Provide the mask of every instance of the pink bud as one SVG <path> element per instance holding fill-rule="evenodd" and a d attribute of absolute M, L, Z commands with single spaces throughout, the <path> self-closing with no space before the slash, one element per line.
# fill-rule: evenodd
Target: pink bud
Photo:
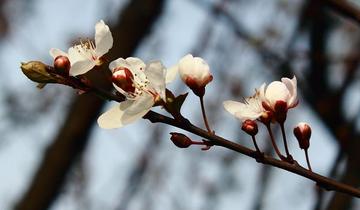
<path fill-rule="evenodd" d="M 112 81 L 113 83 L 124 91 L 133 93 L 135 90 L 135 88 L 133 84 L 133 80 L 134 78 L 130 70 L 124 67 L 119 67 L 113 70 Z"/>
<path fill-rule="evenodd" d="M 307 124 L 303 122 L 301 122 L 295 127 L 293 132 L 299 143 L 299 147 L 302 149 L 308 149 L 310 144 L 311 131 L 311 127 Z"/>
<path fill-rule="evenodd" d="M 242 130 L 246 132 L 248 134 L 252 136 L 255 136 L 258 132 L 258 128 L 257 123 L 253 120 L 245 120 L 242 125 Z"/>
<path fill-rule="evenodd" d="M 171 134 L 171 138 L 170 139 L 177 147 L 182 148 L 186 148 L 193 144 L 193 142 L 190 138 L 183 134 L 174 132 L 169 133 Z"/>
<path fill-rule="evenodd" d="M 54 67 L 56 71 L 60 74 L 64 76 L 69 76 L 69 73 L 71 65 L 69 60 L 67 56 L 59 55 L 61 56 L 57 56 L 54 60 Z"/>

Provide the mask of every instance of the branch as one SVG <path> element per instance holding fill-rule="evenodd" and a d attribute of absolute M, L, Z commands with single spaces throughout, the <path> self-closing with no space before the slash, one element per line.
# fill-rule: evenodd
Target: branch
<path fill-rule="evenodd" d="M 347 1 L 339 0 L 325 0 L 324 2 L 326 6 L 327 6 L 331 9 L 337 13 L 338 13 L 343 16 L 353 20 L 359 24 L 360 24 L 360 9 L 358 8 L 353 4 Z"/>
<path fill-rule="evenodd" d="M 211 141 L 213 145 L 220 146 L 224 147 L 242 154 L 255 159 L 257 162 L 269 165 L 294 173 L 309 179 L 315 182 L 319 186 L 329 191 L 335 191 L 340 192 L 360 198 L 360 189 L 355 188 L 337 181 L 323 176 L 308 170 L 299 165 L 295 160 L 293 164 L 287 162 L 276 159 L 267 155 L 260 157 L 258 155 L 255 151 L 236 143 L 228 140 L 195 126 L 188 121 L 187 120 L 181 121 L 162 115 L 153 111 L 150 111 L 142 118 L 147 119 L 153 123 L 162 123 L 170 125 L 184 130 L 194 134 L 202 137 Z M 123 101 L 122 98 L 108 92 L 96 88 L 91 90 L 99 95 L 101 95 L 105 98 L 119 102 Z"/>
<path fill-rule="evenodd" d="M 334 180 L 320 175 L 316 173 L 310 171 L 302 167 L 295 161 L 295 163 L 291 164 L 287 162 L 276 159 L 266 155 L 260 159 L 255 151 L 211 133 L 208 132 L 189 123 L 180 122 L 176 120 L 166 116 L 150 111 L 143 117 L 154 123 L 162 123 L 170 125 L 187 131 L 207 139 L 211 141 L 214 145 L 221 146 L 245 155 L 252 158 L 256 159 L 257 162 L 265 164 L 274 166 L 282 169 L 299 175 L 314 181 L 321 187 L 327 190 L 340 192 L 354 196 L 360 198 L 360 190 L 356 188 L 340 183 Z"/>

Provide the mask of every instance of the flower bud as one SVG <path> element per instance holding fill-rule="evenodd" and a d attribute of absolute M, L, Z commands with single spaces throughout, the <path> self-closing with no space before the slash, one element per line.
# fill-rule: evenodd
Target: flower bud
<path fill-rule="evenodd" d="M 209 67 L 209 66 L 202 58 L 198 57 L 194 57 L 190 54 L 189 54 L 180 59 L 178 66 L 179 71 L 181 78 L 186 85 L 191 89 L 192 89 L 194 93 L 200 97 L 204 95 L 205 91 L 205 87 L 208 83 L 212 81 L 213 77 L 210 72 Z"/>
<path fill-rule="evenodd" d="M 69 76 L 69 73 L 71 65 L 69 60 L 67 56 L 59 55 L 61 56 L 57 56 L 54 60 L 54 67 L 56 71 L 60 74 L 64 76 Z"/>
<path fill-rule="evenodd" d="M 248 134 L 252 136 L 255 136 L 258 132 L 258 128 L 257 123 L 253 120 L 245 120 L 242 125 L 242 130 L 246 132 Z"/>
<path fill-rule="evenodd" d="M 32 61 L 25 63 L 21 63 L 21 68 L 23 73 L 31 80 L 38 83 L 57 83 L 58 81 L 58 77 L 57 79 L 56 75 L 50 74 L 48 71 L 48 66 L 43 63 L 39 61 Z"/>
<path fill-rule="evenodd" d="M 131 92 L 132 94 L 135 90 L 133 83 L 134 76 L 132 74 L 130 70 L 124 67 L 119 67 L 113 70 L 112 81 L 114 84 L 126 92 Z"/>
<path fill-rule="evenodd" d="M 308 149 L 310 144 L 311 131 L 311 127 L 307 124 L 303 122 L 301 122 L 295 127 L 293 131 L 296 138 L 297 138 L 299 145 L 300 148 L 303 149 Z"/>
<path fill-rule="evenodd" d="M 174 132 L 169 133 L 171 134 L 171 138 L 170 138 L 171 140 L 177 147 L 182 148 L 186 148 L 193 144 L 193 142 L 190 138 L 183 134 Z"/>

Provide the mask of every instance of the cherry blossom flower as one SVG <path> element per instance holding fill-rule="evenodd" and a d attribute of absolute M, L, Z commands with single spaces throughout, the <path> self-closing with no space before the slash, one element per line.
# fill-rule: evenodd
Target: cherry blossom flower
<path fill-rule="evenodd" d="M 240 102 L 228 100 L 223 102 L 224 108 L 231 114 L 243 122 L 247 120 L 254 120 L 258 119 L 265 114 L 266 114 L 266 110 L 263 108 L 261 99 L 259 96 L 260 92 L 256 90 L 256 93 L 251 97 L 246 98 L 245 97 L 244 102 Z M 264 86 L 265 84 L 261 85 Z"/>
<path fill-rule="evenodd" d="M 259 91 L 260 91 L 260 97 L 262 101 L 262 104 L 266 110 L 277 112 L 278 110 L 282 110 L 286 111 L 291 108 L 295 107 L 298 103 L 297 94 L 297 81 L 295 76 L 294 75 L 293 79 L 285 78 L 285 77 L 281 79 L 281 83 L 280 81 L 275 81 L 271 83 L 265 89 L 265 85 L 262 86 Z"/>
<path fill-rule="evenodd" d="M 130 57 L 125 59 L 121 58 L 111 62 L 109 66 L 113 74 L 112 79 L 114 88 L 125 96 L 126 100 L 113 107 L 98 118 L 98 123 L 100 127 L 109 129 L 112 128 L 118 128 L 135 121 L 144 116 L 157 102 L 166 101 L 165 94 L 165 84 L 171 81 L 166 79 L 166 68 L 158 61 L 151 62 L 146 65 L 143 61 L 138 58 Z M 167 76 L 173 78 L 175 76 Z"/>
<path fill-rule="evenodd" d="M 205 89 L 204 89 L 207 84 L 212 81 L 213 77 L 210 72 L 210 70 L 209 66 L 202 58 L 198 57 L 194 57 L 190 54 L 187 54 L 187 55 L 180 59 L 180 60 L 176 66 L 172 67 L 170 71 L 179 72 L 181 78 L 186 85 L 191 88 L 196 95 L 200 96 L 204 95 Z"/>
<path fill-rule="evenodd" d="M 89 40 L 84 41 L 79 44 L 69 48 L 67 54 L 59 49 L 54 48 L 50 49 L 50 54 L 55 60 L 59 56 L 65 56 L 69 58 L 71 66 L 69 74 L 73 76 L 84 74 L 90 70 L 96 65 L 101 65 L 102 61 L 101 62 L 101 57 L 109 51 L 113 44 L 113 38 L 109 28 L 104 22 L 105 21 L 101 20 L 95 25 L 95 44 Z"/>

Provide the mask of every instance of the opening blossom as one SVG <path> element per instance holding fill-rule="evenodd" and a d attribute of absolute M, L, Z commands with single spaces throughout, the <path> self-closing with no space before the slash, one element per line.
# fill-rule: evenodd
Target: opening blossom
<path fill-rule="evenodd" d="M 260 97 L 263 102 L 262 103 L 265 109 L 275 112 L 280 109 L 284 109 L 284 111 L 286 111 L 291 108 L 295 107 L 298 103 L 297 94 L 297 80 L 295 76 L 294 75 L 293 79 L 285 78 L 285 77 L 281 79 L 281 83 L 280 81 L 275 81 L 271 83 L 265 89 L 265 84 L 261 86 L 260 90 Z"/>
<path fill-rule="evenodd" d="M 167 72 L 164 66 L 158 61 L 151 62 L 146 65 L 143 61 L 138 58 L 130 57 L 125 59 L 120 58 L 110 63 L 109 67 L 112 72 L 112 82 L 115 89 L 125 96 L 126 100 L 113 107 L 98 118 L 98 123 L 100 127 L 109 129 L 112 128 L 118 128 L 135 121 L 142 117 L 158 102 L 162 100 L 166 101 L 165 91 L 166 91 L 165 87 L 166 83 L 170 82 L 176 76 L 170 75 L 167 76 Z M 175 72 L 168 72 L 168 74 L 172 74 Z M 165 78 L 172 78 L 168 80 Z"/>
<path fill-rule="evenodd" d="M 224 108 L 231 114 L 243 122 L 247 120 L 255 120 L 259 118 L 264 114 L 266 113 L 266 110 L 263 108 L 261 99 L 259 96 L 260 92 L 256 90 L 256 94 L 251 97 L 246 98 L 245 97 L 244 102 L 240 102 L 228 100 L 223 102 Z M 264 83 L 263 86 L 265 85 Z"/>
<path fill-rule="evenodd" d="M 170 71 L 178 71 L 180 75 L 181 78 L 186 85 L 191 88 L 196 95 L 200 96 L 204 95 L 205 90 L 205 86 L 210 82 L 212 81 L 213 77 L 210 72 L 210 70 L 209 66 L 202 58 L 198 57 L 194 57 L 190 54 L 187 54 L 187 55 L 180 59 L 180 60 L 176 66 L 172 67 Z"/>
<path fill-rule="evenodd" d="M 104 22 L 105 21 L 101 20 L 95 26 L 95 44 L 89 40 L 84 41 L 79 44 L 69 48 L 67 54 L 59 49 L 54 48 L 50 49 L 50 54 L 55 60 L 59 56 L 65 56 L 69 58 L 71 65 L 69 75 L 74 76 L 84 74 L 90 70 L 96 65 L 101 65 L 102 61 L 101 62 L 101 57 L 109 51 L 113 44 L 113 38 L 109 28 Z"/>

